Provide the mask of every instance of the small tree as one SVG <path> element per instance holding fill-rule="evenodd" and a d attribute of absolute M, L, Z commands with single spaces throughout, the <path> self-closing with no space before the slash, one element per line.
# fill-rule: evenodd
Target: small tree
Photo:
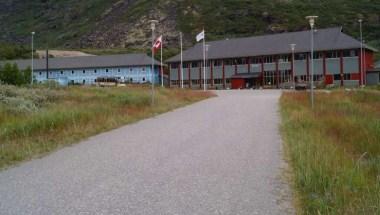
<path fill-rule="evenodd" d="M 4 66 L 5 67 L 0 68 L 0 81 L 5 84 L 14 85 L 22 85 L 30 83 L 31 79 L 31 70 L 29 67 L 26 69 L 22 71 L 19 70 L 17 65 L 15 64 L 6 63 Z"/>

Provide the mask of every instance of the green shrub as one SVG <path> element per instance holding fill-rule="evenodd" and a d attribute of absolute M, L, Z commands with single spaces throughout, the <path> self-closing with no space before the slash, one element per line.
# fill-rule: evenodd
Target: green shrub
<path fill-rule="evenodd" d="M 4 67 L 0 67 L 0 80 L 3 84 L 16 85 L 18 86 L 21 85 L 29 84 L 31 81 L 31 70 L 28 66 L 28 68 L 24 70 L 19 70 L 17 65 L 15 64 L 5 63 Z"/>

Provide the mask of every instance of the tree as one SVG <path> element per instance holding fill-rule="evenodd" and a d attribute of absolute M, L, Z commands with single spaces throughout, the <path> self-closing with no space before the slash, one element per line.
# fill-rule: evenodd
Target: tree
<path fill-rule="evenodd" d="M 20 85 L 29 84 L 31 80 L 31 70 L 28 66 L 28 68 L 24 70 L 19 70 L 18 66 L 15 64 L 6 63 L 2 69 L 0 66 L 0 81 L 5 84 L 14 85 Z"/>

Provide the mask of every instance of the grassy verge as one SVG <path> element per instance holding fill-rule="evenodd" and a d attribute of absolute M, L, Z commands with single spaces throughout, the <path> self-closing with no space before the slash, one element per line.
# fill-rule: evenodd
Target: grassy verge
<path fill-rule="evenodd" d="M 106 88 L 84 87 L 77 87 L 49 89 L 45 87 L 33 88 L 19 88 L 11 86 L 0 86 L 0 169 L 24 160 L 39 156 L 65 145 L 74 143 L 82 139 L 113 128 L 177 108 L 212 96 L 208 93 L 185 90 L 172 90 L 156 88 L 156 105 L 151 106 L 150 88 L 142 86 L 136 87 Z"/>
<path fill-rule="evenodd" d="M 311 112 L 307 92 L 290 92 L 284 93 L 281 99 L 282 131 L 287 155 L 293 168 L 295 184 L 301 204 L 301 213 L 306 214 L 380 214 L 380 92 L 371 90 L 347 91 L 333 91 L 329 93 L 317 93 L 315 110 Z"/>

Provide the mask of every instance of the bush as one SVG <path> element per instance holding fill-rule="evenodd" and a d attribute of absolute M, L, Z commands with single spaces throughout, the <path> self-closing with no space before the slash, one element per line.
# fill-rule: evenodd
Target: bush
<path fill-rule="evenodd" d="M 19 70 L 17 65 L 15 64 L 5 63 L 4 67 L 0 67 L 0 80 L 3 84 L 16 85 L 18 86 L 28 84 L 31 82 L 31 70 L 28 66 L 28 68 L 24 70 Z"/>

